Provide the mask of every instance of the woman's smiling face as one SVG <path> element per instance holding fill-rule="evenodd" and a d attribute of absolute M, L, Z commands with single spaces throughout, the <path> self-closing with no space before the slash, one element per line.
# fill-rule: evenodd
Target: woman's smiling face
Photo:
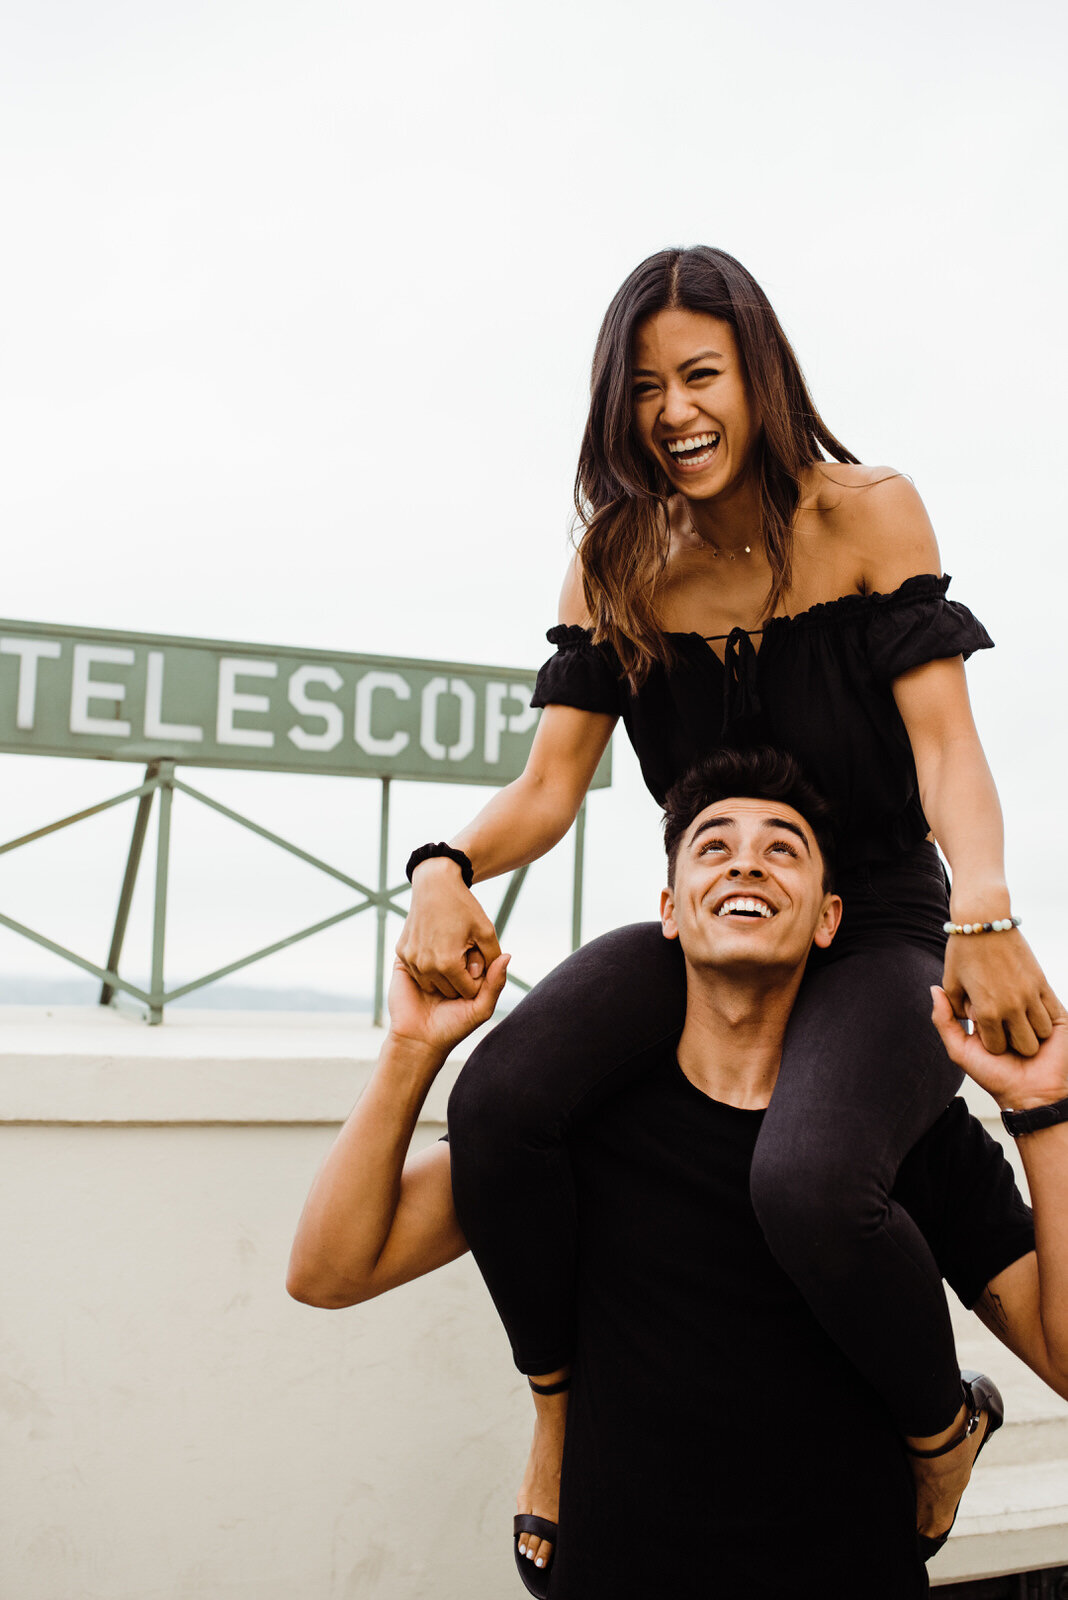
<path fill-rule="evenodd" d="M 693 500 L 713 498 L 744 477 L 759 426 L 754 415 L 733 329 L 718 317 L 681 309 L 666 309 L 639 323 L 634 340 L 632 387 L 634 421 L 641 447 L 659 466 L 677 491 Z"/>

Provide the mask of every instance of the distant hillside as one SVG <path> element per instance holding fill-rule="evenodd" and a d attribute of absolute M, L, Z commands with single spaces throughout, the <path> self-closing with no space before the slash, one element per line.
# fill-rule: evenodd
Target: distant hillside
<path fill-rule="evenodd" d="M 370 995 L 359 994 L 342 995 L 305 988 L 283 988 L 273 989 L 219 982 L 171 1003 L 175 1008 L 231 1010 L 334 1012 L 370 1012 L 372 1003 Z M 0 1005 L 92 1005 L 98 1002 L 100 985 L 91 978 L 46 978 L 26 976 L 0 976 Z M 140 987 L 147 988 L 147 979 L 130 977 Z"/>
<path fill-rule="evenodd" d="M 355 993 L 346 995 L 305 988 L 264 988 L 220 982 L 168 1003 L 168 1007 L 198 1010 L 328 1012 L 371 1013 L 372 997 L 368 994 Z M 101 986 L 90 978 L 48 978 L 0 975 L 0 1005 L 96 1005 Z M 500 1013 L 510 1011 L 520 997 L 514 989 L 507 989 L 499 1004 Z M 130 981 L 147 989 L 147 979 L 131 976 Z M 170 979 L 176 985 L 180 980 Z"/>

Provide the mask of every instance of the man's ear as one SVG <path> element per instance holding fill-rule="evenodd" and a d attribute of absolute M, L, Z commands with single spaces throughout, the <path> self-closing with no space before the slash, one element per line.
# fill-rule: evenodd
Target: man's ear
<path fill-rule="evenodd" d="M 674 898 L 672 889 L 666 888 L 662 890 L 660 904 L 660 916 L 664 938 L 673 939 L 678 938 L 678 930 L 674 919 L 675 909 Z"/>
<path fill-rule="evenodd" d="M 823 904 L 813 939 L 814 944 L 821 948 L 827 948 L 832 943 L 841 921 L 843 905 L 840 896 L 829 893 L 824 896 Z"/>

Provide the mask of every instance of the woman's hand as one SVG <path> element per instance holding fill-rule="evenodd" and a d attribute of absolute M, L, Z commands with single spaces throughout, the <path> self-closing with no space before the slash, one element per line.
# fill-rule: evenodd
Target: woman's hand
<path fill-rule="evenodd" d="M 491 878 L 533 862 L 559 842 L 574 820 L 616 723 L 614 715 L 582 711 L 571 706 L 551 705 L 543 710 L 523 775 L 500 790 L 453 842 L 473 859 L 480 879 Z M 445 999 L 474 998 L 500 950 L 494 926 L 475 897 L 465 886 L 459 866 L 448 857 L 430 857 L 414 869 L 410 910 L 396 948 L 397 956 L 425 994 L 437 993 Z"/>
<path fill-rule="evenodd" d="M 1009 895 L 1005 880 L 1002 818 L 997 794 L 972 718 L 961 657 L 931 660 L 893 680 L 892 690 L 914 753 L 924 812 L 950 865 L 953 882 L 949 913 L 955 922 L 991 921 L 1009 916 Z M 1031 1058 L 1050 1034 L 1052 994 L 1042 971 L 1019 931 L 948 937 L 943 985 L 955 1013 L 973 1019 L 984 1049 L 997 1056 L 1009 1050 Z"/>
<path fill-rule="evenodd" d="M 397 958 L 425 994 L 438 994 L 446 999 L 473 999 L 479 992 L 488 969 L 502 954 L 494 927 L 478 901 L 464 883 L 459 866 L 449 858 L 431 858 L 418 865 L 413 874 L 411 906 L 396 947 Z"/>
<path fill-rule="evenodd" d="M 1023 1057 L 1033 1057 L 1052 1031 L 1052 1018 L 1061 1011 L 1030 948 L 1017 930 L 988 934 L 950 936 L 947 946 L 943 987 L 955 1015 L 972 1019 L 984 1049 L 995 1056 L 1012 1051 Z"/>

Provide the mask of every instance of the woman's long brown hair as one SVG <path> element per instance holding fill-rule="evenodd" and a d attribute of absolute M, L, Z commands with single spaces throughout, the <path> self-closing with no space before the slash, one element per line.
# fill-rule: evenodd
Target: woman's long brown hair
<path fill-rule="evenodd" d="M 643 680 L 655 661 L 670 662 L 670 645 L 656 619 L 656 593 L 668 554 L 667 500 L 675 491 L 661 468 L 640 447 L 633 425 L 632 374 L 634 337 L 639 322 L 664 309 L 677 308 L 710 315 L 729 323 L 735 334 L 751 402 L 761 423 L 752 464 L 759 487 L 761 533 L 773 574 L 763 616 L 771 615 L 791 580 L 792 522 L 800 499 L 802 470 L 828 455 L 841 463 L 858 460 L 827 430 L 809 394 L 799 363 L 762 288 L 739 262 L 718 248 L 699 247 L 661 251 L 645 260 L 623 283 L 608 309 L 597 340 L 591 379 L 591 404 L 581 447 L 574 498 L 582 529 L 579 552 L 584 592 L 596 639 L 610 642 L 635 687 Z"/>

